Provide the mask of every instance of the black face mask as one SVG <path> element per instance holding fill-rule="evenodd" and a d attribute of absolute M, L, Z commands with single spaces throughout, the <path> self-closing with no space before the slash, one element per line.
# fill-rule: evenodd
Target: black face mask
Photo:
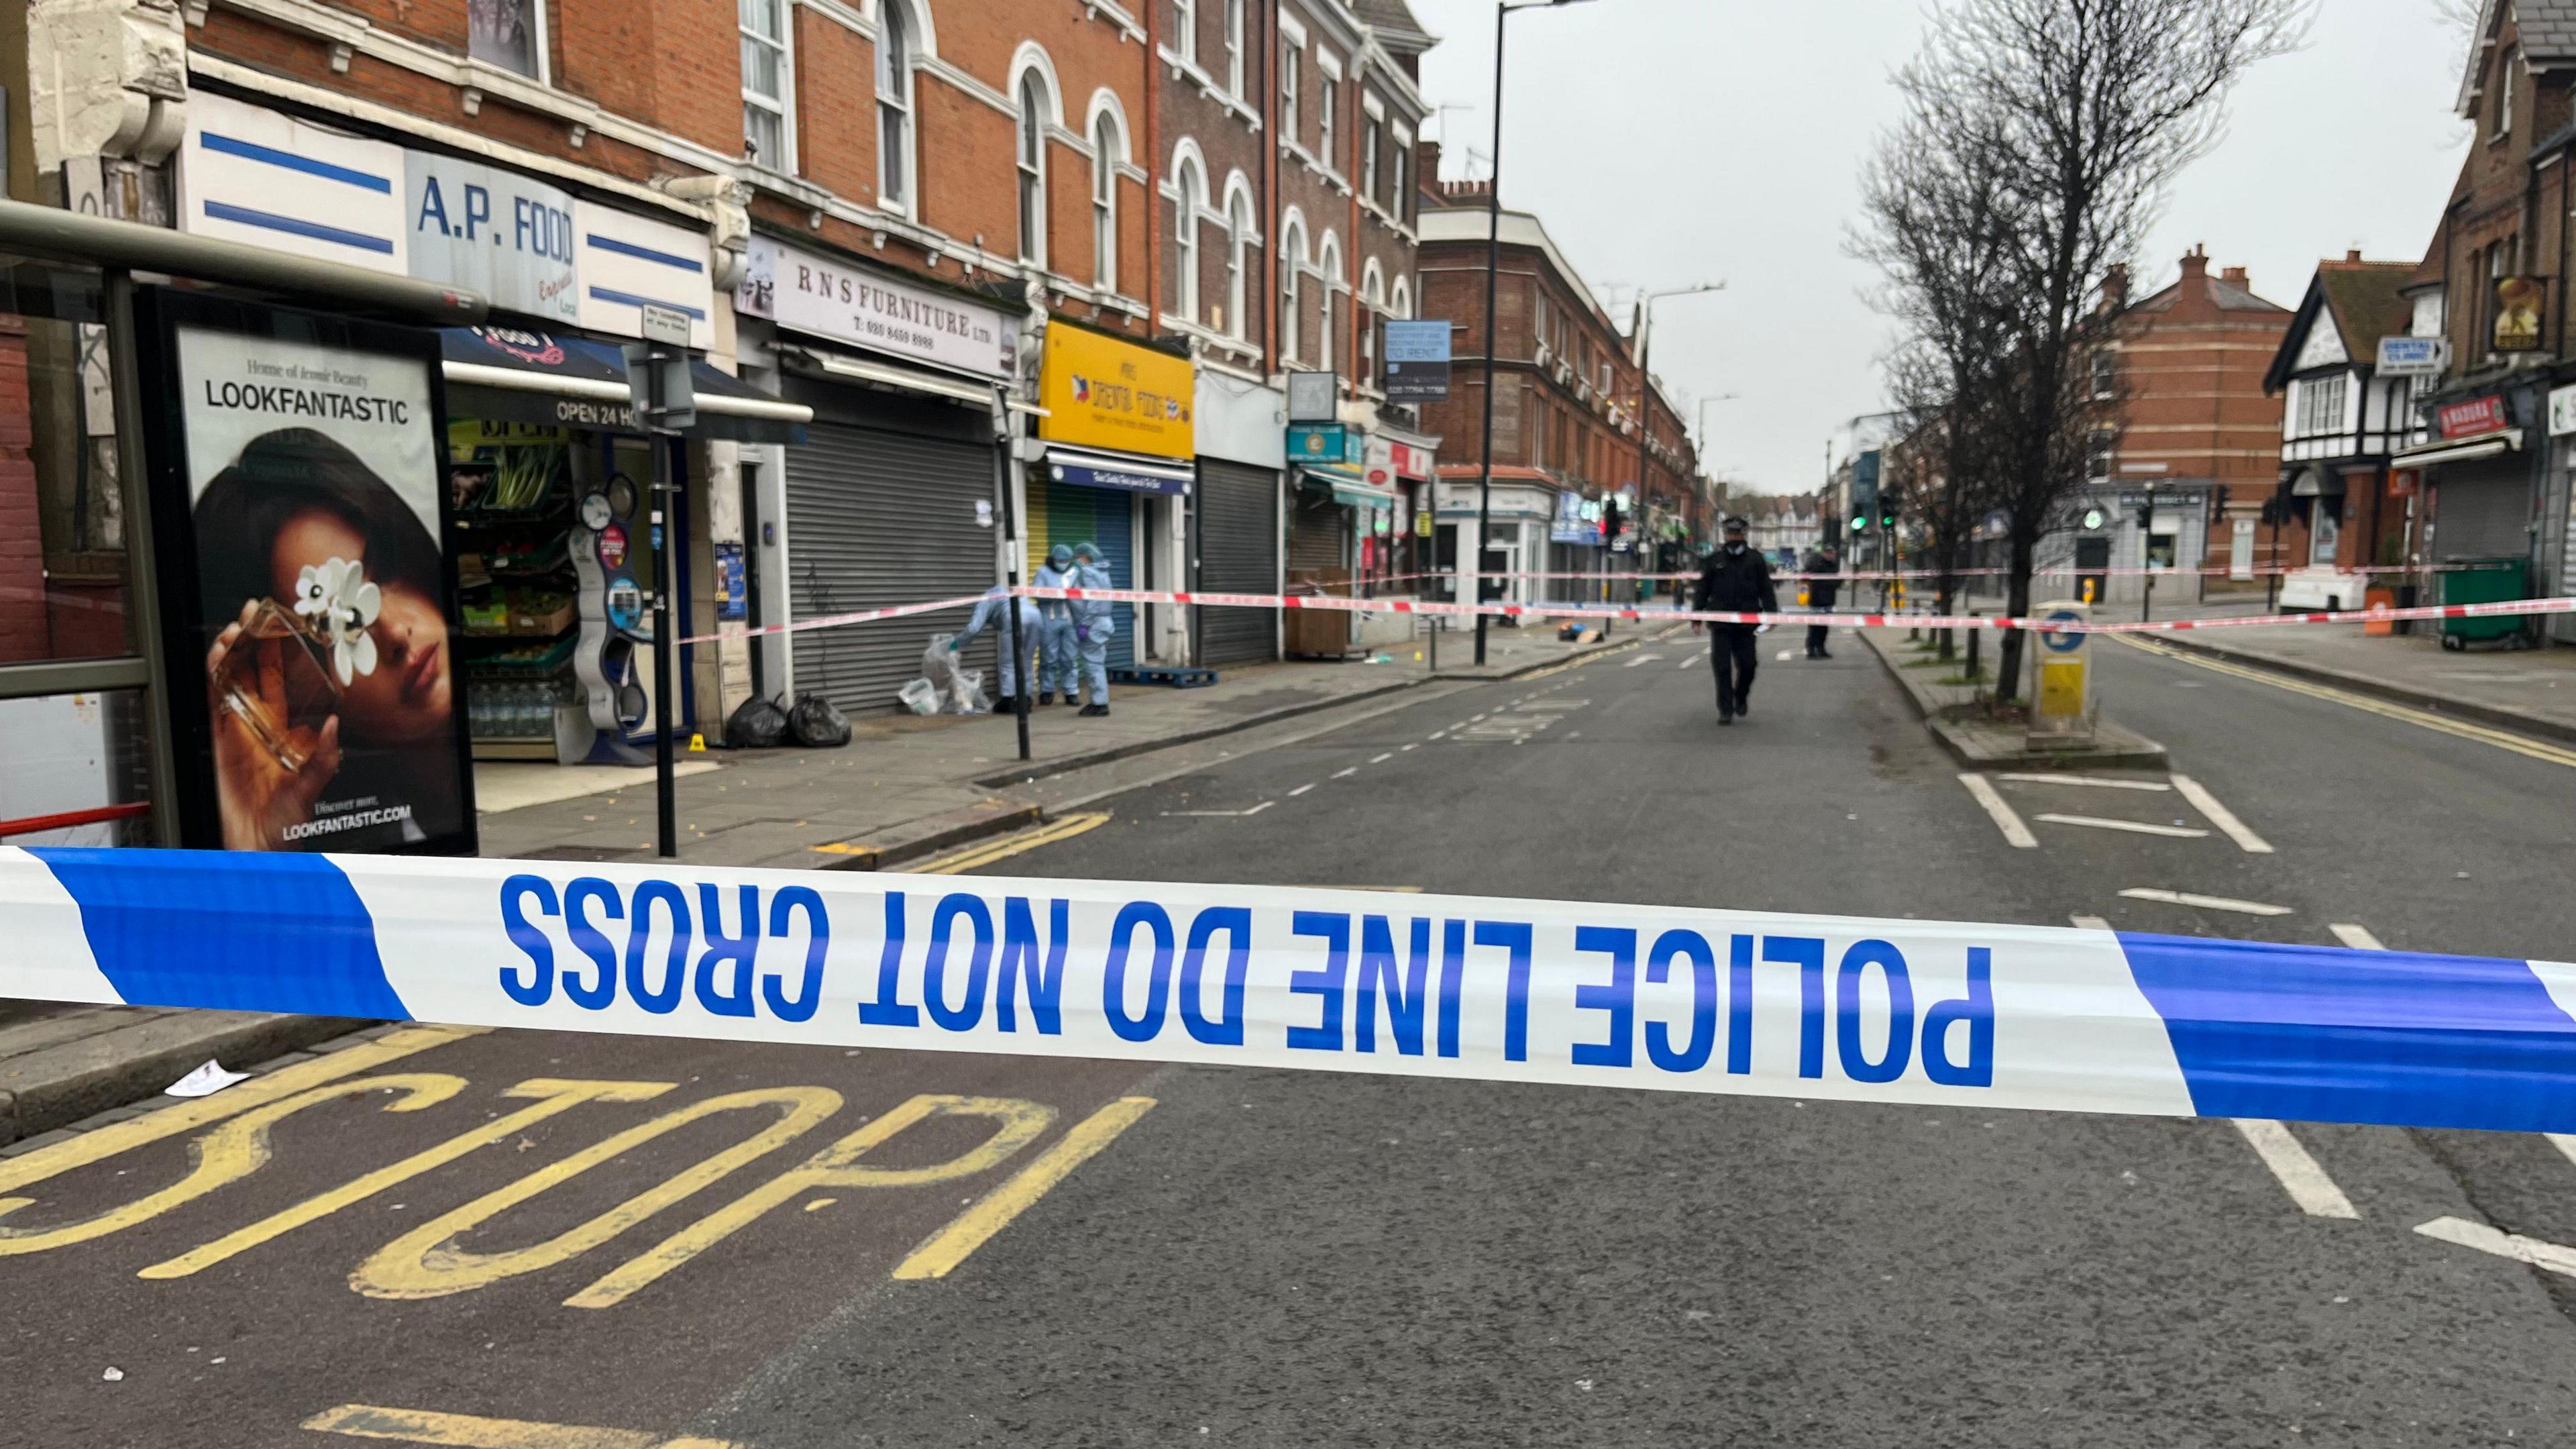
<path fill-rule="evenodd" d="M 1728 541 L 1725 545 L 1726 551 L 1731 554 L 1739 555 L 1743 553 L 1748 545 L 1742 540 L 1738 539 Z"/>

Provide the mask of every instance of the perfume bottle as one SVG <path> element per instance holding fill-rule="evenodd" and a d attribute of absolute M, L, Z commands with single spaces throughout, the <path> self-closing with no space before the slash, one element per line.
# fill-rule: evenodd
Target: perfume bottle
<path fill-rule="evenodd" d="M 238 718 L 284 770 L 299 771 L 314 753 L 322 727 L 339 708 L 342 695 L 332 667 L 329 645 L 295 613 L 273 600 L 260 600 L 221 663 L 213 688 L 218 707 Z"/>

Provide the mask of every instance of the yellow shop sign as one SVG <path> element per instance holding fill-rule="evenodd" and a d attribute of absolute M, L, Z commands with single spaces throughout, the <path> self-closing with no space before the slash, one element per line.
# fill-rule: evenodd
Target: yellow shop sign
<path fill-rule="evenodd" d="M 1041 403 L 1048 411 L 1040 420 L 1040 437 L 1053 442 L 1184 459 L 1194 456 L 1194 366 L 1189 360 L 1057 321 L 1048 326 L 1041 375 Z"/>

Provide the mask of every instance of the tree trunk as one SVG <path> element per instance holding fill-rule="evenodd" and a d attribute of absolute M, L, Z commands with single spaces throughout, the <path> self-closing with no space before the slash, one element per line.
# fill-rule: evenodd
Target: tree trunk
<path fill-rule="evenodd" d="M 2016 527 L 2012 537 L 2008 576 L 2007 616 L 2017 618 L 2028 617 L 2031 607 L 2030 586 L 2036 542 Z M 2004 631 L 2000 643 L 1997 666 L 1997 680 L 1994 697 L 1998 704 L 2012 703 L 2019 698 L 2020 668 L 2025 632 L 2014 629 Z"/>

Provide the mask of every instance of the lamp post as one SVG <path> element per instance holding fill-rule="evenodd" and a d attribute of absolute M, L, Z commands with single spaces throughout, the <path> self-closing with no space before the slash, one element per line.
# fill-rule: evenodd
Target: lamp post
<path fill-rule="evenodd" d="M 1484 319 L 1485 384 L 1483 406 L 1478 521 L 1472 560 L 1458 559 L 1459 573 L 1470 581 L 1469 601 L 1481 605 L 1483 561 L 1490 524 L 1492 457 L 1498 349 L 1496 320 L 1499 258 L 1499 185 L 1506 22 L 1515 11 L 1583 3 L 1587 0 L 1505 0 L 1497 6 L 1495 73 L 1488 206 L 1488 241 Z M 1476 613 L 1474 662 L 1481 667 L 1487 660 L 1488 615 Z"/>
<path fill-rule="evenodd" d="M 1652 380 L 1649 365 L 1653 303 L 1663 299 L 1723 291 L 1727 284 L 1721 281 L 1661 290 L 1641 291 L 1635 303 L 1632 324 L 1639 374 L 1639 406 L 1638 483 L 1636 544 L 1631 556 L 1636 574 L 1647 573 L 1646 553 L 1649 543 L 1646 521 L 1650 519 L 1648 475 L 1651 444 Z M 1644 597 L 1635 601 L 1642 606 Z"/>

